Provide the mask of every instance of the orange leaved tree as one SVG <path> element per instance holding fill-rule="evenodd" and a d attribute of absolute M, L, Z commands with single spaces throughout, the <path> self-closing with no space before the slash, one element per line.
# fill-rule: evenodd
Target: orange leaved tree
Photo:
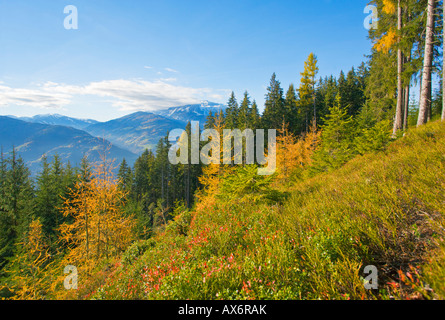
<path fill-rule="evenodd" d="M 71 217 L 72 222 L 63 224 L 60 228 L 61 236 L 60 240 L 68 248 L 64 264 L 76 266 L 81 277 L 81 271 L 88 275 L 93 266 L 99 265 L 99 261 L 105 261 L 114 257 L 123 252 L 131 243 L 134 239 L 134 231 L 135 221 L 134 217 L 124 214 L 124 207 L 127 193 L 119 188 L 117 179 L 112 175 L 112 165 L 106 161 L 94 166 L 89 178 L 77 183 L 71 193 L 69 198 L 65 200 L 62 211 L 66 217 Z"/>

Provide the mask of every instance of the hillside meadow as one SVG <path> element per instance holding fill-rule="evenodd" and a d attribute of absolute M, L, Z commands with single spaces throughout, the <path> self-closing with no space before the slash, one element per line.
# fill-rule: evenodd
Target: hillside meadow
<path fill-rule="evenodd" d="M 87 275 L 79 273 L 79 289 L 74 292 L 61 289 L 56 296 L 72 299 L 306 299 L 441 299 L 445 297 L 444 275 L 445 251 L 444 238 L 445 170 L 445 122 L 433 122 L 419 128 L 407 130 L 404 137 L 393 142 L 384 150 L 355 157 L 339 169 L 311 177 L 303 173 L 284 183 L 274 183 L 273 179 L 256 177 L 255 168 L 241 167 L 225 174 L 212 194 L 203 194 L 191 210 L 178 206 L 171 221 L 150 239 L 136 242 L 121 256 L 98 265 Z M 364 266 L 373 265 L 378 269 L 378 290 L 366 290 L 364 286 Z M 232 177 L 244 182 L 242 190 L 231 186 Z"/>

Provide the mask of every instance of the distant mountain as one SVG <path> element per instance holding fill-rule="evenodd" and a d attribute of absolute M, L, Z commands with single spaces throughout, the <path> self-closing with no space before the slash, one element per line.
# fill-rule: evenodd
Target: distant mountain
<path fill-rule="evenodd" d="M 44 124 L 66 126 L 78 129 L 83 129 L 88 126 L 94 124 L 98 123 L 98 121 L 90 119 L 81 119 L 73 118 L 57 114 L 46 114 L 44 115 L 37 115 L 33 117 L 17 117 L 11 116 L 11 117 L 28 122 Z"/>
<path fill-rule="evenodd" d="M 90 135 L 84 131 L 69 127 L 28 122 L 4 116 L 0 116 L 0 143 L 4 153 L 10 152 L 14 146 L 34 174 L 40 170 L 40 162 L 43 155 L 46 155 L 49 159 L 53 154 L 58 154 L 64 162 L 69 161 L 73 165 L 78 165 L 85 154 L 91 162 L 100 160 L 100 153 L 104 148 L 104 146 L 109 146 L 108 159 L 116 159 L 116 166 L 125 158 L 131 164 L 136 160 L 137 156 L 133 153 L 127 150 L 114 146 L 107 141 Z"/>
<path fill-rule="evenodd" d="M 154 149 L 159 140 L 165 136 L 167 132 L 177 128 L 185 129 L 186 122 L 162 116 L 157 114 L 145 112 L 137 112 L 132 114 L 106 122 L 99 123 L 86 127 L 84 130 L 94 136 L 103 138 L 109 140 L 112 144 L 129 150 L 137 154 L 141 153 L 146 149 Z"/>
<path fill-rule="evenodd" d="M 178 128 L 184 129 L 188 121 L 199 121 L 202 128 L 210 112 L 216 113 L 227 108 L 223 105 L 210 102 L 204 102 L 200 104 L 181 106 L 153 112 L 137 112 L 120 118 L 105 122 L 100 122 L 89 119 L 78 119 L 56 114 L 37 115 L 33 117 L 24 117 L 6 116 L 0 117 L 0 145 L 3 145 L 5 151 L 14 145 L 25 160 L 29 163 L 33 170 L 38 170 L 41 157 L 45 154 L 49 156 L 57 153 L 65 160 L 69 160 L 74 164 L 81 160 L 84 153 L 90 156 L 95 161 L 98 157 L 98 152 L 101 148 L 103 139 L 112 144 L 110 157 L 116 158 L 120 161 L 124 156 L 131 164 L 136 156 L 141 153 L 147 148 L 154 150 L 159 140 L 165 137 L 168 131 Z"/>
<path fill-rule="evenodd" d="M 225 105 L 209 102 L 204 102 L 201 104 L 188 105 L 177 107 L 173 107 L 168 109 L 156 111 L 152 112 L 154 113 L 170 119 L 177 120 L 185 122 L 194 121 L 200 121 L 201 128 L 205 123 L 206 119 L 210 112 L 214 114 L 219 112 L 221 110 L 225 111 L 226 107 Z"/>

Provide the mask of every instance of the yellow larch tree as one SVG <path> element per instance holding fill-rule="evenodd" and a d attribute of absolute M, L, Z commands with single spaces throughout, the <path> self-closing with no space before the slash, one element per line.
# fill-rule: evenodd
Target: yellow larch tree
<path fill-rule="evenodd" d="M 52 264 L 48 246 L 45 240 L 42 225 L 39 219 L 31 221 L 29 226 L 27 235 L 23 242 L 18 243 L 17 248 L 17 252 L 5 273 L 9 275 L 7 283 L 4 287 L 12 293 L 12 299 L 21 300 L 40 300 L 48 298 L 51 276 Z"/>
<path fill-rule="evenodd" d="M 63 262 L 64 265 L 72 265 L 76 267 L 79 274 L 88 276 L 94 267 L 100 265 L 100 261 L 107 261 L 119 255 L 130 245 L 134 238 L 135 218 L 127 215 L 123 212 L 127 194 L 120 188 L 112 173 L 112 166 L 105 161 L 101 163 L 95 166 L 88 179 L 78 182 L 63 205 L 62 212 L 66 217 L 71 217 L 72 223 L 65 223 L 60 228 L 61 235 L 60 240 L 68 249 Z"/>
<path fill-rule="evenodd" d="M 278 172 L 277 181 L 281 182 L 286 181 L 299 169 L 301 169 L 311 164 L 312 154 L 316 149 L 320 141 L 321 132 L 316 130 L 316 126 L 312 124 L 309 131 L 298 139 L 298 138 L 288 131 L 287 125 L 284 122 L 277 138 L 277 168 Z"/>

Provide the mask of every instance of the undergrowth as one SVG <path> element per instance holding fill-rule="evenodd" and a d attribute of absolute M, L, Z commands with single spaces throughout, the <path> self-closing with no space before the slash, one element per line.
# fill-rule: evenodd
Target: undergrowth
<path fill-rule="evenodd" d="M 264 185 L 264 179 L 259 181 L 261 187 L 255 188 L 255 179 L 248 180 L 252 185 L 249 192 L 238 196 L 222 194 L 209 195 L 191 210 L 182 208 L 162 233 L 149 240 L 134 243 L 116 264 L 112 265 L 96 287 L 89 292 L 79 292 L 78 298 L 107 299 L 424 299 L 445 298 L 445 246 L 443 242 L 445 206 L 445 123 L 434 122 L 417 129 L 409 130 L 404 137 L 394 142 L 385 150 L 356 157 L 337 170 L 288 185 L 271 188 Z M 379 290 L 365 290 L 363 268 L 368 265 L 377 266 Z M 245 179 L 256 170 L 238 169 L 239 179 Z M 228 193 L 228 186 L 220 188 Z"/>

